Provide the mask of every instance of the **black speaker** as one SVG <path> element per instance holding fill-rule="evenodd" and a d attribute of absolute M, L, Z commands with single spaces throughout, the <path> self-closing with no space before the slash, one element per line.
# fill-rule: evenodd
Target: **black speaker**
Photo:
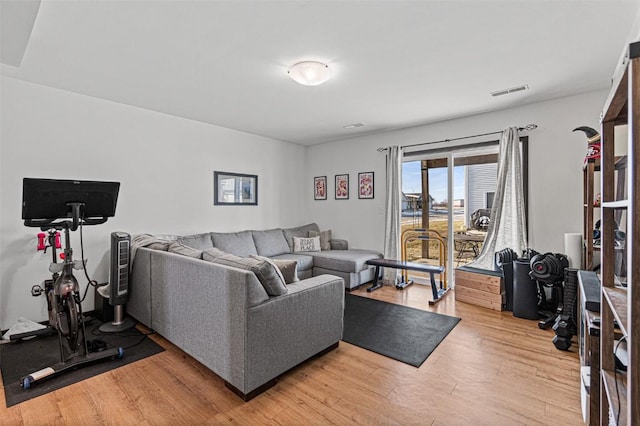
<path fill-rule="evenodd" d="M 113 232 L 111 235 L 111 245 L 109 291 L 109 304 L 114 307 L 114 317 L 112 323 L 103 324 L 100 328 L 100 331 L 107 332 L 116 332 L 126 330 L 134 325 L 133 321 L 124 317 L 124 304 L 128 301 L 130 260 L 130 250 L 131 238 L 129 234 L 122 232 Z"/>

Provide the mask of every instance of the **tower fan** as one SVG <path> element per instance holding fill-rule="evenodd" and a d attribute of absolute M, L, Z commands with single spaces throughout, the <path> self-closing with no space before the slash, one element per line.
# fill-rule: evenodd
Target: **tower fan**
<path fill-rule="evenodd" d="M 106 333 L 112 333 L 126 330 L 134 326 L 134 322 L 130 319 L 124 317 L 124 305 L 128 300 L 130 249 L 131 238 L 129 234 L 122 232 L 112 232 L 111 237 L 110 268 L 109 291 L 109 304 L 114 307 L 114 317 L 113 322 L 104 324 L 100 326 L 99 330 Z"/>

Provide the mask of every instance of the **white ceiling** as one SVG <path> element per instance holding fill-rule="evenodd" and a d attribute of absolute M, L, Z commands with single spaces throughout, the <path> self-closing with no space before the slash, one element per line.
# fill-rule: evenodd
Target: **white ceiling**
<path fill-rule="evenodd" d="M 638 0 L 622 1 L 264 1 L 64 1 L 42 0 L 22 61 L 17 68 L 4 59 L 0 69 L 3 75 L 126 104 L 278 139 L 308 145 L 460 117 L 600 89 L 607 88 L 640 8 Z M 324 86 L 301 87 L 286 76 L 287 67 L 299 61 L 312 59 L 328 63 L 334 75 Z M 528 83 L 530 90 L 500 97 L 490 97 L 490 92 Z M 9 31 L 5 24 L 2 47 L 22 43 L 19 30 Z M 357 122 L 365 122 L 365 126 L 346 131 L 342 126 Z M 5 16 L 12 10 L 3 6 Z"/>

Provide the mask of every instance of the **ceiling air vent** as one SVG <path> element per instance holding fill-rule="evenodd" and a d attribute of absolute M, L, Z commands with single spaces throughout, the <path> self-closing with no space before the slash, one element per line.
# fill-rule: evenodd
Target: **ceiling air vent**
<path fill-rule="evenodd" d="M 528 90 L 530 86 L 526 85 L 522 85 L 515 87 L 501 90 L 492 92 L 491 91 L 490 95 L 495 97 L 513 93 L 521 91 Z"/>
<path fill-rule="evenodd" d="M 365 124 L 361 122 L 356 122 L 358 123 L 354 123 L 347 125 L 343 126 L 344 129 L 352 129 L 365 126 Z"/>

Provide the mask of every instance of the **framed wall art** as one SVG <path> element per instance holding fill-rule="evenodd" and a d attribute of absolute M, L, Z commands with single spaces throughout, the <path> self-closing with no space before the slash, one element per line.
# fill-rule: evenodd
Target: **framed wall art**
<path fill-rule="evenodd" d="M 258 205 L 258 176 L 234 173 L 214 171 L 214 205 Z"/>
<path fill-rule="evenodd" d="M 335 200 L 342 199 L 349 199 L 349 174 L 341 174 L 339 175 L 335 175 Z"/>
<path fill-rule="evenodd" d="M 326 176 L 319 176 L 314 178 L 314 200 L 327 200 L 327 180 Z"/>
<path fill-rule="evenodd" d="M 363 172 L 358 174 L 358 199 L 374 199 L 374 172 Z"/>

